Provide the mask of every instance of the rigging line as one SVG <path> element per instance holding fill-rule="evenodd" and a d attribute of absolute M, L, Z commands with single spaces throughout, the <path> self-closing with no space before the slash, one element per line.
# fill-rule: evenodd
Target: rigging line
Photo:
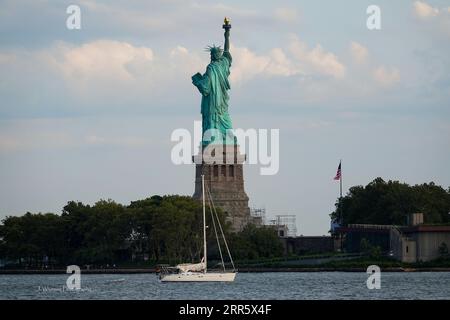
<path fill-rule="evenodd" d="M 212 200 L 207 186 L 205 184 L 205 190 L 206 188 L 210 201 L 210 205 L 209 207 L 211 215 L 212 223 L 213 221 L 213 226 L 217 242 L 222 264 L 224 270 L 225 272 L 225 264 L 223 258 L 220 242 L 218 235 L 214 217 L 213 214 L 213 212 L 211 206 Z"/>
<path fill-rule="evenodd" d="M 209 191 L 210 190 L 207 190 L 211 199 L 211 203 L 218 222 L 219 228 L 221 232 L 228 254 L 230 258 L 230 261 L 232 265 L 233 269 L 234 272 L 235 270 L 235 266 L 229 249 L 224 233 L 219 219 L 217 213 L 214 203 L 212 200 L 212 197 Z"/>

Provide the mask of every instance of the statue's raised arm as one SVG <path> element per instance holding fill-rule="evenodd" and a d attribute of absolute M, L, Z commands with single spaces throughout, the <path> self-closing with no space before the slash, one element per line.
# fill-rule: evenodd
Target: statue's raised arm
<path fill-rule="evenodd" d="M 231 55 L 229 51 L 230 45 L 229 39 L 231 26 L 230 21 L 227 17 L 225 17 L 224 22 L 223 29 L 225 29 L 224 38 L 225 38 L 224 49 L 224 56 L 228 58 L 230 60 L 230 64 L 232 59 L 231 56 Z"/>
<path fill-rule="evenodd" d="M 229 38 L 231 26 L 229 22 L 231 21 L 227 18 L 225 18 L 223 27 L 225 30 L 224 36 L 225 38 L 224 50 L 225 52 L 229 52 Z"/>

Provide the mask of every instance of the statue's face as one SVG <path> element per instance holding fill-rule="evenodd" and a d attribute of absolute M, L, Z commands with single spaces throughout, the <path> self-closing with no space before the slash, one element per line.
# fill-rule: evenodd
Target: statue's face
<path fill-rule="evenodd" d="M 216 61 L 220 59 L 221 55 L 221 52 L 219 51 L 214 51 L 216 50 L 212 51 L 211 52 L 211 59 L 212 61 Z"/>

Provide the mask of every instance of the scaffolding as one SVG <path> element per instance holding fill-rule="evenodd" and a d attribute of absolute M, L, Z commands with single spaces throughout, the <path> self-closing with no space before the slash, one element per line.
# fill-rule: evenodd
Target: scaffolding
<path fill-rule="evenodd" d="M 264 208 L 250 208 L 250 215 L 254 218 L 259 220 L 260 222 L 261 220 L 261 225 L 264 225 L 266 220 L 266 209 Z"/>
<path fill-rule="evenodd" d="M 296 217 L 295 215 L 276 215 L 274 219 L 269 220 L 269 225 L 277 226 L 277 230 L 284 230 L 283 235 L 283 236 L 288 237 L 293 237 L 297 236 Z"/>

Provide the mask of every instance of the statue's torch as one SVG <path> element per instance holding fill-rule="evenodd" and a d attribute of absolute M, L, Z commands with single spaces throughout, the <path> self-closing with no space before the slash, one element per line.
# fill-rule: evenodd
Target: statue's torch
<path fill-rule="evenodd" d="M 225 17 L 224 20 L 223 29 L 226 29 L 224 30 L 229 31 L 231 28 L 231 26 L 229 18 Z"/>

